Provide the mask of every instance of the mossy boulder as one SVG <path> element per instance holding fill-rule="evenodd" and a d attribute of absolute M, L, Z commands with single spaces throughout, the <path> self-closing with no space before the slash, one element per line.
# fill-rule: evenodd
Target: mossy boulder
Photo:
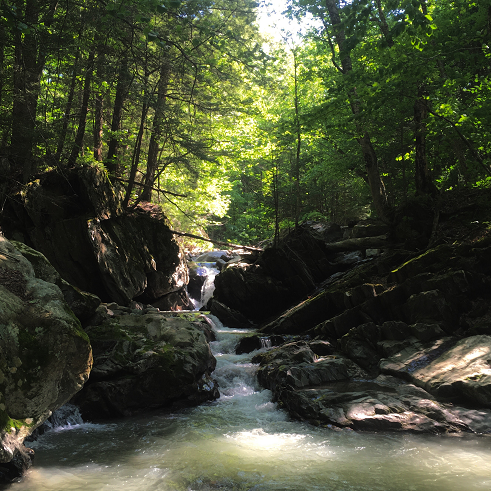
<path fill-rule="evenodd" d="M 10 462 L 20 454 L 27 456 L 23 448 L 23 440 L 54 411 L 72 397 L 86 383 L 92 364 L 92 352 L 88 337 L 81 327 L 80 323 L 66 303 L 59 286 L 36 277 L 34 266 L 17 249 L 0 235 L 0 445 L 0 462 Z"/>
<path fill-rule="evenodd" d="M 123 312 L 115 315 L 113 311 L 100 320 L 99 325 L 87 327 L 94 349 L 94 366 L 89 383 L 74 399 L 85 419 L 94 420 L 127 416 L 149 409 L 193 405 L 218 397 L 217 386 L 210 376 L 217 363 L 211 352 L 206 337 L 208 326 L 197 314 L 179 314 L 159 313 L 156 308 L 155 312 L 140 314 Z"/>
<path fill-rule="evenodd" d="M 61 290 L 65 300 L 78 319 L 82 321 L 91 317 L 95 312 L 101 301 L 96 295 L 80 290 L 61 278 L 60 274 L 56 270 L 42 253 L 32 248 L 21 242 L 15 241 L 11 241 L 15 248 L 32 264 L 36 278 L 39 278 L 47 282 L 56 284 Z"/>

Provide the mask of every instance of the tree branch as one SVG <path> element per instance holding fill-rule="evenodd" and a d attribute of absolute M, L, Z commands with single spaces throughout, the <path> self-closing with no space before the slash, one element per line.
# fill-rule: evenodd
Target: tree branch
<path fill-rule="evenodd" d="M 231 247 L 235 249 L 243 249 L 251 251 L 262 252 L 263 249 L 255 247 L 239 245 L 220 241 L 205 238 L 197 235 L 170 230 L 172 234 L 180 236 L 192 238 L 212 243 L 218 245 L 226 246 L 227 247 Z"/>

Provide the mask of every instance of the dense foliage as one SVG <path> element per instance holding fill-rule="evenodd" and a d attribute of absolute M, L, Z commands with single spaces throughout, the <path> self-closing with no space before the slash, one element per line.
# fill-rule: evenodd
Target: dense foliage
<path fill-rule="evenodd" d="M 433 196 L 455 186 L 481 186 L 490 184 L 491 127 L 490 82 L 491 2 L 466 0 L 382 0 L 289 0 L 288 16 L 301 19 L 307 12 L 320 22 L 300 41 L 286 34 L 282 44 L 262 39 L 255 21 L 257 3 L 251 0 L 92 0 L 84 2 L 66 1 L 17 0 L 1 3 L 0 44 L 0 120 L 2 168 L 9 184 L 29 181 L 46 168 L 97 164 L 105 167 L 115 185 L 123 186 L 126 207 L 150 200 L 160 203 L 177 228 L 206 232 L 214 238 L 250 243 L 277 235 L 280 227 L 293 227 L 305 219 L 327 219 L 343 223 L 372 214 L 390 223 L 395 209 L 414 195 Z"/>

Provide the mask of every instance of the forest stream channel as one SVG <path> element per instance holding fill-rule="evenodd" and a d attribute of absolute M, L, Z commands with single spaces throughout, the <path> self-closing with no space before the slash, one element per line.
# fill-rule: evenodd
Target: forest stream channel
<path fill-rule="evenodd" d="M 36 462 L 23 480 L 8 487 L 9 491 L 93 491 L 105 489 L 177 491 L 234 490 L 264 491 L 283 490 L 450 491 L 488 490 L 491 485 L 491 450 L 489 438 L 472 435 L 445 436 L 384 433 L 367 433 L 316 427 L 293 420 L 271 400 L 271 392 L 260 388 L 255 379 L 256 366 L 250 362 L 255 352 L 236 356 L 235 349 L 239 337 L 250 334 L 250 330 L 228 328 L 212 317 L 217 340 L 211 343 L 218 364 L 213 376 L 219 381 L 221 397 L 216 401 L 170 414 L 154 413 L 105 424 L 84 423 L 61 426 L 44 434 L 32 445 L 36 452 Z"/>

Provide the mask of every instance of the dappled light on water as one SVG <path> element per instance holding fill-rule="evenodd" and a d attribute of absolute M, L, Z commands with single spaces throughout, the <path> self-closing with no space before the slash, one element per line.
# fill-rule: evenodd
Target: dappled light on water
<path fill-rule="evenodd" d="M 105 424 L 82 424 L 46 433 L 34 444 L 36 458 L 34 466 L 22 482 L 12 485 L 10 491 L 98 491 L 103 490 L 174 491 L 204 491 L 208 490 L 247 491 L 458 491 L 489 490 L 491 486 L 491 438 L 484 436 L 446 436 L 391 434 L 366 434 L 345 430 L 318 428 L 292 420 L 271 401 L 271 392 L 260 388 L 255 381 L 255 366 L 250 363 L 251 355 L 233 355 L 233 346 L 244 332 L 218 327 L 218 341 L 212 343 L 218 362 L 216 377 L 223 395 L 218 401 L 172 414 L 152 414 Z"/>

